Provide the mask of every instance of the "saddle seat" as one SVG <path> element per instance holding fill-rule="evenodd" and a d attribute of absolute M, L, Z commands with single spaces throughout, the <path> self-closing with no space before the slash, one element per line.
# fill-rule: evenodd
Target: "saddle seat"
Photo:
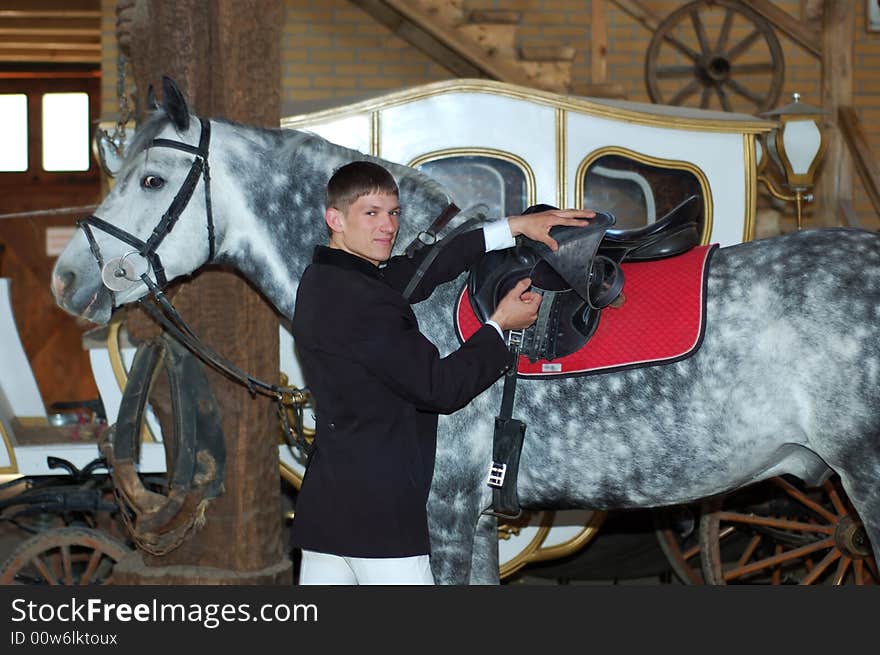
<path fill-rule="evenodd" d="M 604 239 L 600 245 L 599 253 L 610 258 L 619 263 L 623 261 L 647 261 L 682 254 L 700 243 L 699 219 L 703 209 L 700 195 L 691 195 L 678 204 L 665 215 L 653 223 L 640 228 L 607 230 Z"/>
<path fill-rule="evenodd" d="M 598 211 L 586 227 L 560 226 L 552 228 L 550 233 L 560 246 L 556 253 L 544 244 L 519 237 L 514 248 L 488 252 L 469 273 L 467 287 L 471 305 L 478 319 L 483 323 L 491 316 L 503 296 L 523 277 L 532 278 L 532 290 L 542 294 L 543 298 L 536 322 L 521 334 L 520 353 L 534 363 L 540 359 L 553 360 L 574 353 L 589 340 L 597 328 L 602 309 L 619 297 L 624 283 L 623 273 L 619 265 L 623 261 L 644 261 L 681 254 L 700 243 L 698 220 L 702 207 L 699 196 L 690 196 L 658 221 L 643 228 L 613 231 L 614 215 Z M 548 205 L 537 205 L 525 210 L 524 214 L 553 209 Z"/>

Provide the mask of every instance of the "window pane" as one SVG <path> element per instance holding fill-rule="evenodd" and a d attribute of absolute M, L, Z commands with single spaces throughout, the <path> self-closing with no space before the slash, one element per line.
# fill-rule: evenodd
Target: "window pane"
<path fill-rule="evenodd" d="M 27 96 L 23 94 L 1 94 L 0 99 L 0 171 L 7 172 L 21 172 L 28 170 L 27 121 Z"/>
<path fill-rule="evenodd" d="M 526 177 L 522 170 L 514 164 L 494 157 L 471 155 L 459 155 L 427 162 L 419 166 L 419 170 L 429 175 L 446 187 L 453 195 L 456 203 L 463 209 L 478 203 L 484 203 L 489 207 L 487 216 L 494 217 L 519 215 L 526 207 L 527 195 Z"/>
<path fill-rule="evenodd" d="M 43 95 L 42 103 L 43 133 L 43 169 L 47 171 L 84 171 L 89 169 L 89 98 L 87 93 L 51 93 Z"/>

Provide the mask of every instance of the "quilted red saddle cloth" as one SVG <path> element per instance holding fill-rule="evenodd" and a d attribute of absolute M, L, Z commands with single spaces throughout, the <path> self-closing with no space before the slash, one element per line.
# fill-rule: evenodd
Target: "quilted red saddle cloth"
<path fill-rule="evenodd" d="M 715 245 L 697 247 L 677 257 L 646 262 L 625 262 L 622 266 L 625 277 L 624 291 L 625 302 L 620 308 L 604 307 L 596 331 L 590 340 L 576 352 L 552 361 L 542 360 L 533 363 L 523 356 L 519 357 L 518 372 L 521 377 L 561 377 L 599 373 L 677 361 L 693 354 L 700 346 L 705 328 L 706 272 Z M 455 312 L 455 325 L 458 336 L 463 342 L 481 326 L 472 308 L 465 288 L 460 295 Z"/>

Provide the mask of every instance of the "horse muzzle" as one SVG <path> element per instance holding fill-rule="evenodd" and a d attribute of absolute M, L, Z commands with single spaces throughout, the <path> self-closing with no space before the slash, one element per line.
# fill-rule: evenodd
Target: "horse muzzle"
<path fill-rule="evenodd" d="M 70 314 L 100 324 L 105 324 L 109 321 L 113 306 L 112 296 L 104 285 L 96 270 L 79 274 L 73 270 L 56 265 L 52 278 L 51 289 L 57 305 Z"/>

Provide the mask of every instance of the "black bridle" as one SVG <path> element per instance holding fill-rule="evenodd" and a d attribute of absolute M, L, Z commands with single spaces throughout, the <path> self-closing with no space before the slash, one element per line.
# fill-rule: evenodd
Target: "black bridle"
<path fill-rule="evenodd" d="M 209 254 L 205 263 L 212 262 L 215 254 L 215 240 L 210 187 L 210 171 L 208 163 L 208 154 L 210 139 L 210 122 L 200 120 L 201 132 L 198 146 L 161 138 L 153 139 L 147 147 L 164 147 L 176 149 L 195 155 L 187 176 L 168 208 L 146 242 L 92 214 L 77 221 L 76 225 L 84 231 L 93 255 L 102 269 L 105 263 L 91 228 L 99 230 L 135 248 L 137 253 L 149 263 L 159 288 L 163 288 L 168 284 L 162 263 L 157 251 L 162 242 L 171 231 L 191 199 L 200 178 L 204 179 Z"/>
<path fill-rule="evenodd" d="M 307 456 L 313 447 L 305 439 L 302 409 L 310 397 L 306 389 L 269 384 L 242 371 L 217 353 L 203 344 L 186 323 L 163 292 L 168 282 L 157 249 L 173 228 L 192 197 L 200 178 L 204 180 L 209 253 L 205 264 L 210 263 L 215 257 L 215 237 L 210 188 L 210 171 L 208 163 L 210 136 L 210 121 L 200 119 L 201 132 L 198 146 L 162 138 L 154 138 L 147 147 L 167 147 L 187 152 L 195 156 L 183 184 L 147 240 L 142 240 L 93 214 L 76 222 L 86 235 L 91 252 L 103 273 L 105 267 L 116 261 L 116 270 L 111 272 L 113 276 L 128 278 L 123 266 L 126 255 L 119 259 L 105 262 L 91 228 L 99 230 L 135 248 L 135 252 L 147 261 L 155 277 L 155 282 L 149 278 L 149 269 L 139 276 L 155 302 L 151 303 L 142 298 L 137 303 L 167 332 L 205 362 L 248 389 L 253 396 L 258 392 L 276 397 L 280 417 L 289 445 L 296 444 Z M 290 397 L 294 413 L 294 427 L 290 426 L 284 402 L 285 396 Z"/>

